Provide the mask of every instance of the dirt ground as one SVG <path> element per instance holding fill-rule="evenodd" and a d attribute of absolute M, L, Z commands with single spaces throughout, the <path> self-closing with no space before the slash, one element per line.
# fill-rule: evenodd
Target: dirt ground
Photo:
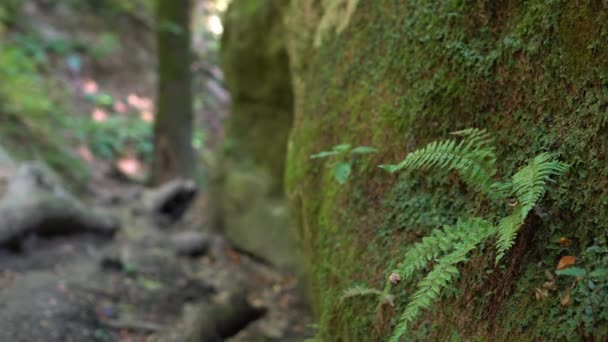
<path fill-rule="evenodd" d="M 265 314 L 253 321 L 228 340 L 235 341 L 301 341 L 310 335 L 310 313 L 300 285 L 295 277 L 281 272 L 234 250 L 219 236 L 208 235 L 208 251 L 195 257 L 178 255 L 171 237 L 193 227 L 177 224 L 174 228 L 160 227 L 148 216 L 140 213 L 130 194 L 139 191 L 123 186 L 118 194 L 105 206 L 108 211 L 121 218 L 122 228 L 116 236 L 112 238 L 83 234 L 43 237 L 30 236 L 24 243 L 21 251 L 0 250 L 0 341 L 185 341 L 189 332 L 201 324 L 193 315 L 197 308 L 208 306 L 234 294 L 243 294 L 252 306 Z"/>

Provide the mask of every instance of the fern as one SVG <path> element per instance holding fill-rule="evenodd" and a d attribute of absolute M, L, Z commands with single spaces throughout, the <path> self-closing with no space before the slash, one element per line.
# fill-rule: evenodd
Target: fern
<path fill-rule="evenodd" d="M 500 220 L 498 227 L 498 239 L 496 243 L 497 255 L 495 260 L 497 264 L 509 249 L 511 248 L 517 235 L 519 229 L 523 223 L 519 210 L 515 210 L 517 211 L 513 214 L 505 217 Z"/>
<path fill-rule="evenodd" d="M 435 266 L 419 284 L 418 289 L 412 296 L 405 310 L 401 315 L 399 322 L 390 341 L 398 341 L 399 337 L 406 331 L 408 323 L 414 320 L 422 309 L 427 308 L 440 294 L 442 289 L 446 287 L 459 273 L 455 265 L 465 260 L 469 252 L 495 233 L 495 228 L 486 220 L 479 218 L 473 218 L 468 220 L 461 220 L 453 227 L 446 227 L 442 230 L 436 230 L 431 236 L 424 239 L 422 243 L 416 244 L 407 254 L 398 271 L 403 278 L 409 278 L 417 269 L 425 267 L 429 261 L 438 258 Z"/>
<path fill-rule="evenodd" d="M 433 302 L 441 294 L 442 290 L 451 284 L 454 278 L 459 277 L 459 272 L 456 266 L 459 263 L 467 260 L 467 254 L 477 247 L 479 243 L 487 238 L 487 234 L 478 234 L 473 238 L 469 238 L 467 242 L 456 245 L 453 252 L 439 259 L 436 265 L 418 285 L 418 289 L 411 297 L 410 301 L 401 315 L 392 336 L 389 341 L 394 342 L 398 342 L 399 338 L 404 334 L 410 322 L 414 321 L 422 309 L 428 308 Z M 479 232 L 490 232 L 492 229 L 483 229 Z"/>
<path fill-rule="evenodd" d="M 367 287 L 359 285 L 356 285 L 344 291 L 343 295 L 340 297 L 342 303 L 345 299 L 347 299 L 352 297 L 365 296 L 380 296 L 384 293 L 383 292 L 377 289 Z"/>
<path fill-rule="evenodd" d="M 546 153 L 542 153 L 537 156 L 527 165 L 518 171 L 512 178 L 512 183 L 513 191 L 519 203 L 512 214 L 502 219 L 499 224 L 498 233 L 498 239 L 496 244 L 497 252 L 496 262 L 499 262 L 505 254 L 513 245 L 519 229 L 523 224 L 529 213 L 545 193 L 545 186 L 547 182 L 552 182 L 552 176 L 557 176 L 565 172 L 568 168 L 567 164 L 552 160 L 550 155 Z"/>
<path fill-rule="evenodd" d="M 451 133 L 463 138 L 458 142 L 453 139 L 433 142 L 411 153 L 401 162 L 395 165 L 381 165 L 380 167 L 392 173 L 403 170 L 430 169 L 434 169 L 455 170 L 468 184 L 485 192 L 489 190 L 491 186 L 490 181 L 496 172 L 495 164 L 496 160 L 495 149 L 492 144 L 493 140 L 485 130 L 471 129 L 464 130 Z"/>
<path fill-rule="evenodd" d="M 527 165 L 516 173 L 512 179 L 513 189 L 521 208 L 520 214 L 523 221 L 531 210 L 543 195 L 545 191 L 545 184 L 553 181 L 551 177 L 559 175 L 565 172 L 568 168 L 567 164 L 551 160 L 551 156 L 545 152 L 537 156 Z"/>
<path fill-rule="evenodd" d="M 568 165 L 554 160 L 550 154 L 544 153 L 538 155 L 527 165 L 521 169 L 509 180 L 498 181 L 493 179 L 497 171 L 495 166 L 496 156 L 492 138 L 485 130 L 467 129 L 452 133 L 459 137 L 459 141 L 451 139 L 431 143 L 411 153 L 400 164 L 379 166 L 391 172 L 412 171 L 422 169 L 454 170 L 470 186 L 499 203 L 503 203 L 514 196 L 517 200 L 516 204 L 509 215 L 500 219 L 496 225 L 482 218 L 461 219 L 452 227 L 448 226 L 438 229 L 408 250 L 389 279 L 383 292 L 359 289 L 348 294 L 372 294 L 384 297 L 390 295 L 392 284 L 409 278 L 417 271 L 425 268 L 434 261 L 434 266 L 419 284 L 416 292 L 412 294 L 406 307 L 402 313 L 390 341 L 397 341 L 407 330 L 408 324 L 416 319 L 420 312 L 431 305 L 440 295 L 442 290 L 446 287 L 459 275 L 457 264 L 466 261 L 469 253 L 491 237 L 497 236 L 496 249 L 497 263 L 513 245 L 518 232 L 529 213 L 545 193 L 546 183 L 553 181 L 552 177 L 560 175 L 567 170 Z"/>
<path fill-rule="evenodd" d="M 415 244 L 405 255 L 402 261 L 394 272 L 398 273 L 404 279 L 409 278 L 415 271 L 426 267 L 428 263 L 434 260 L 439 256 L 444 253 L 450 252 L 458 242 L 462 242 L 474 236 L 487 233 L 483 230 L 490 224 L 485 220 L 477 218 L 464 221 L 460 220 L 454 227 L 446 226 L 442 229 L 437 229 L 433 231 L 432 235 L 424 238 L 422 242 Z"/>

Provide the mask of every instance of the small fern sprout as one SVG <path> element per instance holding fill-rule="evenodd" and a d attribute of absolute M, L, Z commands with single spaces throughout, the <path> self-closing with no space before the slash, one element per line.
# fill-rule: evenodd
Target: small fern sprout
<path fill-rule="evenodd" d="M 393 305 L 394 296 L 387 291 L 381 291 L 377 289 L 361 285 L 356 285 L 345 290 L 340 298 L 340 303 L 342 304 L 348 299 L 356 297 L 363 297 L 367 296 L 378 297 L 380 304 L 387 303 Z"/>

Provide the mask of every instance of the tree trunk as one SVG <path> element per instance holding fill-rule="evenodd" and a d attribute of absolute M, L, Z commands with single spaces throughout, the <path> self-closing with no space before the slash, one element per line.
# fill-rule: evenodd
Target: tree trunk
<path fill-rule="evenodd" d="M 157 9 L 158 76 L 157 115 L 155 123 L 154 150 L 153 163 L 151 173 L 153 184 L 160 184 L 177 177 L 192 178 L 194 171 L 194 153 L 191 145 L 193 113 L 191 88 L 190 59 L 190 0 L 158 0 Z"/>

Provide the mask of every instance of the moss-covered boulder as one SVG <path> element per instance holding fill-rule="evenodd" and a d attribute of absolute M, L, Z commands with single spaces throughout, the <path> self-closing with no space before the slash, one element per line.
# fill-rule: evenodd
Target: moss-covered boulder
<path fill-rule="evenodd" d="M 223 180 L 222 201 L 223 220 L 228 237 L 240 247 L 283 267 L 294 268 L 299 264 L 295 234 L 290 221 L 282 187 L 286 152 L 286 143 L 292 123 L 293 100 L 288 59 L 284 38 L 285 32 L 281 15 L 286 3 L 281 0 L 245 0 L 232 2 L 224 18 L 225 33 L 223 37 L 221 55 L 226 81 L 232 97 L 231 116 L 228 123 L 227 131 L 225 176 Z"/>
<path fill-rule="evenodd" d="M 399 162 L 409 151 L 468 126 L 488 130 L 497 143 L 499 177 L 508 177 L 536 155 L 547 150 L 572 167 L 553 185 L 538 207 L 536 218 L 498 268 L 490 245 L 475 251 L 469 262 L 459 265 L 462 276 L 409 327 L 411 340 L 507 340 L 608 339 L 608 250 L 606 246 L 608 229 L 608 7 L 602 1 L 422 1 L 292 0 L 285 16 L 295 102 L 294 128 L 289 143 L 286 181 L 289 198 L 304 246 L 319 325 L 319 341 L 367 341 L 387 339 L 420 277 L 394 287 L 394 306 L 377 306 L 378 300 L 369 296 L 340 301 L 343 292 L 357 283 L 382 289 L 389 273 L 411 244 L 443 224 L 453 224 L 458 217 L 483 216 L 493 220 L 503 215 L 456 176 L 438 172 L 388 174 L 376 165 Z M 377 147 L 377 154 L 309 159 L 311 155 L 345 143 Z M 555 276 L 554 270 L 562 256 L 577 256 L 577 266 L 596 277 Z M 335 164 L 348 162 L 353 170 L 344 186 L 335 180 Z M 546 270 L 556 277 L 555 285 L 543 285 L 549 281 Z"/>

